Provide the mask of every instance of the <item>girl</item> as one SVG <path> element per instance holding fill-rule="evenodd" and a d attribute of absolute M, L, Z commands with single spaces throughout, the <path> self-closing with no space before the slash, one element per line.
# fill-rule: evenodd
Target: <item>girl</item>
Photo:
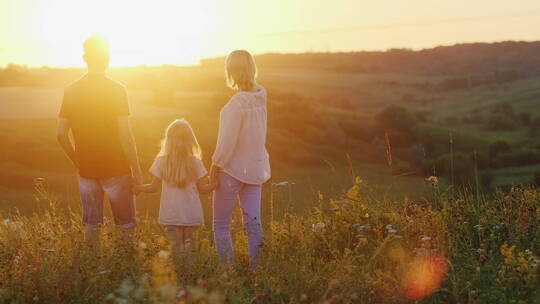
<path fill-rule="evenodd" d="M 267 131 L 267 110 L 266 105 L 267 97 L 265 89 L 256 83 L 257 69 L 253 58 L 250 53 L 244 50 L 238 50 L 232 52 L 226 59 L 226 73 L 229 85 L 237 92 L 221 110 L 218 140 L 215 152 L 212 159 L 211 180 L 219 185 L 214 194 L 213 207 L 214 234 L 218 255 L 230 266 L 234 261 L 230 231 L 230 226 L 233 209 L 239 197 L 242 210 L 244 227 L 248 235 L 250 262 L 250 270 L 254 267 L 262 241 L 262 232 L 260 214 L 262 184 L 270 179 L 270 170 L 269 157 L 265 146 Z"/>
<path fill-rule="evenodd" d="M 180 119 L 172 122 L 167 128 L 160 152 L 154 161 L 150 169 L 153 179 L 152 183 L 137 187 L 135 191 L 146 192 L 155 192 L 161 187 L 161 194 L 159 218 L 159 223 L 166 226 L 167 236 L 172 245 L 173 257 L 176 264 L 180 264 L 180 258 L 185 251 L 189 260 L 191 260 L 192 234 L 199 226 L 203 225 L 203 216 L 199 193 L 210 193 L 217 185 L 208 183 L 207 172 L 201 160 L 201 150 L 195 135 L 190 125 L 186 120 Z"/>

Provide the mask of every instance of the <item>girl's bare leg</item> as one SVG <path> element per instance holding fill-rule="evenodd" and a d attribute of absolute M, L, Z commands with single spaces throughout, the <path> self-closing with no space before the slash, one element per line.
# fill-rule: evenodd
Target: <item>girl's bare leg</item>
<path fill-rule="evenodd" d="M 195 245 L 193 235 L 195 231 L 196 231 L 198 227 L 194 227 L 186 226 L 182 228 L 183 234 L 183 241 L 185 253 L 185 261 L 187 266 L 190 267 L 193 265 Z"/>
<path fill-rule="evenodd" d="M 173 261 L 177 269 L 178 269 L 182 262 L 182 255 L 184 250 L 183 233 L 181 227 L 167 227 L 167 236 L 171 244 L 172 254 Z"/>

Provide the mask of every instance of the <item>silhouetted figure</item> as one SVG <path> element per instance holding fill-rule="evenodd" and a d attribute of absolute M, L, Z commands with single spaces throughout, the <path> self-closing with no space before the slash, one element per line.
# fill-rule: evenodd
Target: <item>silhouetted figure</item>
<path fill-rule="evenodd" d="M 123 233 L 124 239 L 132 239 L 132 228 L 136 225 L 135 212 L 135 199 L 132 189 L 133 183 L 139 185 L 143 181 L 135 145 L 128 118 L 130 114 L 126 89 L 122 84 L 107 77 L 106 73 L 109 63 L 109 47 L 106 39 L 100 36 L 92 36 L 84 42 L 84 59 L 88 67 L 88 73 L 65 88 L 63 102 L 60 110 L 57 133 L 59 143 L 78 171 L 80 193 L 83 210 L 83 223 L 85 227 L 85 239 L 87 243 L 94 244 L 99 240 L 99 226 L 103 223 L 104 195 L 108 196 L 116 225 Z M 69 137 L 70 129 L 73 136 L 73 143 Z"/>
<path fill-rule="evenodd" d="M 242 50 L 237 50 L 228 55 L 226 62 L 226 73 L 230 87 L 237 92 L 221 110 L 218 140 L 212 159 L 213 164 L 210 171 L 212 185 L 217 182 L 218 186 L 214 193 L 213 204 L 213 212 L 214 234 L 218 254 L 230 267 L 234 262 L 234 255 L 230 231 L 233 209 L 239 199 L 242 208 L 243 222 L 248 238 L 248 245 L 250 261 L 250 270 L 255 267 L 263 239 L 263 234 L 260 214 L 262 185 L 270 179 L 271 173 L 268 153 L 266 149 L 267 123 L 267 97 L 266 90 L 256 83 L 257 70 L 254 59 L 249 52 Z"/>

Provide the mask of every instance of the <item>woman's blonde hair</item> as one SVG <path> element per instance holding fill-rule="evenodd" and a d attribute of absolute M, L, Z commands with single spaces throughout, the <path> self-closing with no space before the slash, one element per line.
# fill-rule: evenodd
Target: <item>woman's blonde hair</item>
<path fill-rule="evenodd" d="M 183 119 L 177 119 L 167 127 L 165 137 L 162 142 L 161 149 L 159 156 L 164 156 L 164 163 L 161 174 L 163 180 L 168 183 L 182 188 L 198 179 L 198 168 L 197 159 L 201 160 L 201 149 L 197 139 L 189 122 Z"/>
<path fill-rule="evenodd" d="M 235 50 L 228 55 L 226 61 L 226 72 L 227 82 L 230 87 L 236 90 L 249 90 L 253 89 L 256 85 L 257 70 L 255 62 L 253 57 L 248 51 L 244 50 Z"/>

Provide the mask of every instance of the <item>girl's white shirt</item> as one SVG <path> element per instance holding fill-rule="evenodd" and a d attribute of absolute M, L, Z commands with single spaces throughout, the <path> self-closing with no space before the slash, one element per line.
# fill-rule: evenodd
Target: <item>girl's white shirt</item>
<path fill-rule="evenodd" d="M 159 223 L 165 225 L 194 226 L 199 226 L 204 224 L 204 219 L 203 212 L 197 187 L 196 181 L 190 183 L 183 188 L 172 185 L 163 180 L 161 173 L 165 164 L 165 158 L 168 156 L 158 156 L 155 160 L 150 169 L 150 173 L 156 177 L 162 180 L 162 187 L 160 203 L 159 219 Z M 197 176 L 197 180 L 207 175 L 207 171 L 200 159 L 193 157 L 198 169 Z"/>
<path fill-rule="evenodd" d="M 241 91 L 234 95 L 230 100 L 222 109 L 220 113 L 220 122 L 218 138 L 216 149 L 212 158 L 214 164 L 221 168 L 228 174 L 242 182 L 248 184 L 262 184 L 269 180 L 271 176 L 271 172 L 268 153 L 266 148 L 267 124 L 267 94 L 265 89 L 261 86 L 257 86 L 256 91 L 252 92 Z"/>

